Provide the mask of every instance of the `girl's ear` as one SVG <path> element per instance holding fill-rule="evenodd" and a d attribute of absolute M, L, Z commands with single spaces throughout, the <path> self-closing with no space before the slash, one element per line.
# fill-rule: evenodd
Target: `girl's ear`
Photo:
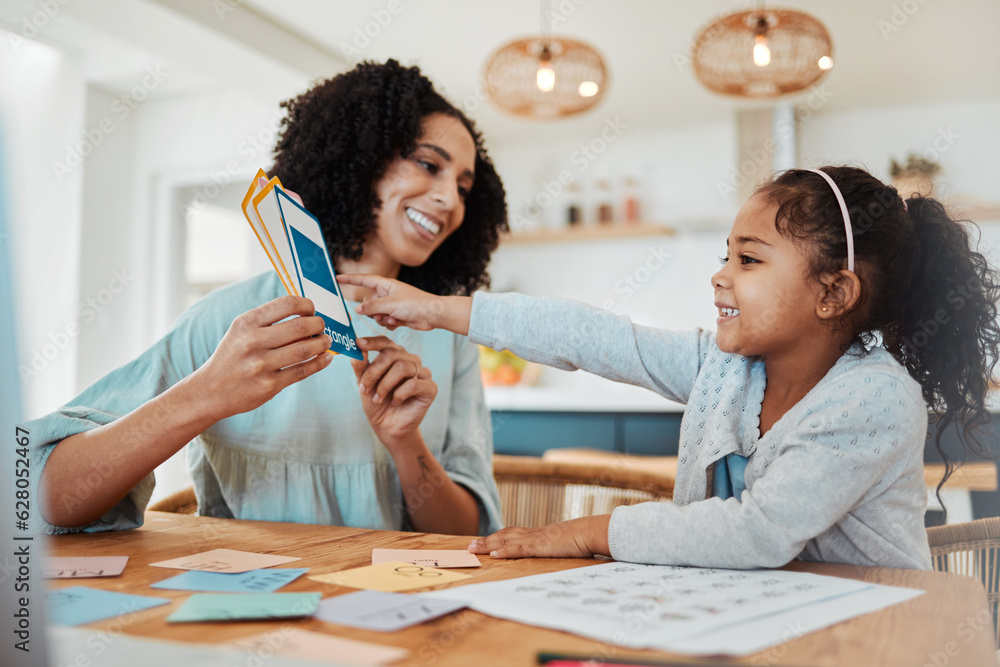
<path fill-rule="evenodd" d="M 852 312 L 860 302 L 861 291 L 860 280 L 854 272 L 846 270 L 828 273 L 820 277 L 821 289 L 816 308 L 817 316 L 823 319 L 840 318 Z"/>

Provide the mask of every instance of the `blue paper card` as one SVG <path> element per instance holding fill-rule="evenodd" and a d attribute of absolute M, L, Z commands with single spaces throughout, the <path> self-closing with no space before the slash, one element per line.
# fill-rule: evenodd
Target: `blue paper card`
<path fill-rule="evenodd" d="M 125 594 L 79 586 L 54 590 L 48 593 L 45 598 L 49 622 L 58 625 L 75 626 L 142 610 L 170 603 L 171 599 Z"/>
<path fill-rule="evenodd" d="M 151 584 L 152 588 L 178 590 L 246 593 L 266 593 L 273 592 L 304 574 L 309 568 L 288 568 L 276 569 L 266 568 L 236 574 L 200 571 L 191 571 Z"/>
<path fill-rule="evenodd" d="M 467 606 L 464 602 L 445 598 L 426 598 L 418 595 L 370 590 L 363 590 L 357 592 L 324 599 L 313 616 L 322 620 L 346 626 L 385 632 L 391 632 L 433 619 L 463 608 Z"/>
<path fill-rule="evenodd" d="M 310 213 L 282 190 L 275 188 L 275 192 L 282 220 L 292 252 L 294 261 L 299 293 L 313 301 L 317 314 L 323 318 L 326 324 L 326 332 L 333 340 L 330 350 L 358 360 L 363 358 L 357 346 L 355 333 L 340 289 L 335 279 L 335 272 L 328 252 L 319 221 Z"/>
<path fill-rule="evenodd" d="M 195 593 L 179 608 L 167 618 L 167 622 L 181 622 L 276 619 L 309 616 L 316 610 L 322 595 L 318 593 L 244 593 L 240 594 L 218 593 Z"/>

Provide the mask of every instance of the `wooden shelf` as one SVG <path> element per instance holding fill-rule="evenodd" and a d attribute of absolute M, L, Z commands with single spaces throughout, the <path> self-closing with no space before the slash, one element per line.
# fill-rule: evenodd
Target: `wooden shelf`
<path fill-rule="evenodd" d="M 501 239 L 501 244 L 524 244 L 581 241 L 622 238 L 634 238 L 656 236 L 671 236 L 675 234 L 675 229 L 654 223 L 616 223 L 604 225 L 592 225 L 577 227 L 568 227 L 561 229 L 546 229 L 506 234 Z"/>

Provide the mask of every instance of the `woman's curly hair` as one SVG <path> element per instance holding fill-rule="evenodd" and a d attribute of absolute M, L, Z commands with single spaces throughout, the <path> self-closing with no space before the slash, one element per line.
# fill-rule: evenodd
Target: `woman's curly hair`
<path fill-rule="evenodd" d="M 319 219 L 335 267 L 341 258 L 356 260 L 362 256 L 364 239 L 375 229 L 377 212 L 382 204 L 374 189 L 392 159 L 412 155 L 422 130 L 422 120 L 430 114 L 442 113 L 460 120 L 476 142 L 475 181 L 466 198 L 466 210 L 463 224 L 419 267 L 402 267 L 398 279 L 438 295 L 466 295 L 489 283 L 487 268 L 490 256 L 497 247 L 500 233 L 508 229 L 504 187 L 471 120 L 434 90 L 433 84 L 415 67 L 404 67 L 392 59 L 384 63 L 364 62 L 349 71 L 322 82 L 298 96 L 281 104 L 288 110 L 275 151 L 274 173 L 286 188 L 299 194 L 310 211 Z"/>

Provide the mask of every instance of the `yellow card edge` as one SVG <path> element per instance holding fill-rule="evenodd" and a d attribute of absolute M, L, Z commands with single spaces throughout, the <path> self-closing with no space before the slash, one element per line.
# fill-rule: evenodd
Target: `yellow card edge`
<path fill-rule="evenodd" d="M 267 174 L 262 169 L 258 169 L 253 181 L 241 203 L 241 209 L 251 228 L 260 243 L 287 293 L 293 295 L 297 295 L 297 293 L 289 283 L 279 266 L 280 260 L 275 249 L 273 254 L 258 231 L 257 227 L 250 218 L 248 211 L 248 204 L 252 204 L 252 199 L 256 193 L 257 189 L 257 182 L 260 177 L 267 178 Z M 260 221 L 260 226 L 264 231 L 273 247 L 273 242 L 263 225 L 262 221 Z M 257 214 L 256 208 L 254 209 L 255 216 Z"/>
<path fill-rule="evenodd" d="M 276 249 L 276 245 L 267 228 L 263 223 L 263 219 L 259 213 L 258 206 L 276 186 L 282 188 L 279 178 L 276 176 L 270 179 L 265 187 L 260 192 L 253 196 L 252 203 L 254 210 L 261 219 L 262 223 L 262 227 L 269 240 Z M 301 296 L 295 286 L 290 273 L 284 263 L 279 253 L 277 259 L 281 267 L 288 282 L 282 281 L 289 293 L 297 296 Z M 279 279 L 282 274 L 279 273 Z"/>

